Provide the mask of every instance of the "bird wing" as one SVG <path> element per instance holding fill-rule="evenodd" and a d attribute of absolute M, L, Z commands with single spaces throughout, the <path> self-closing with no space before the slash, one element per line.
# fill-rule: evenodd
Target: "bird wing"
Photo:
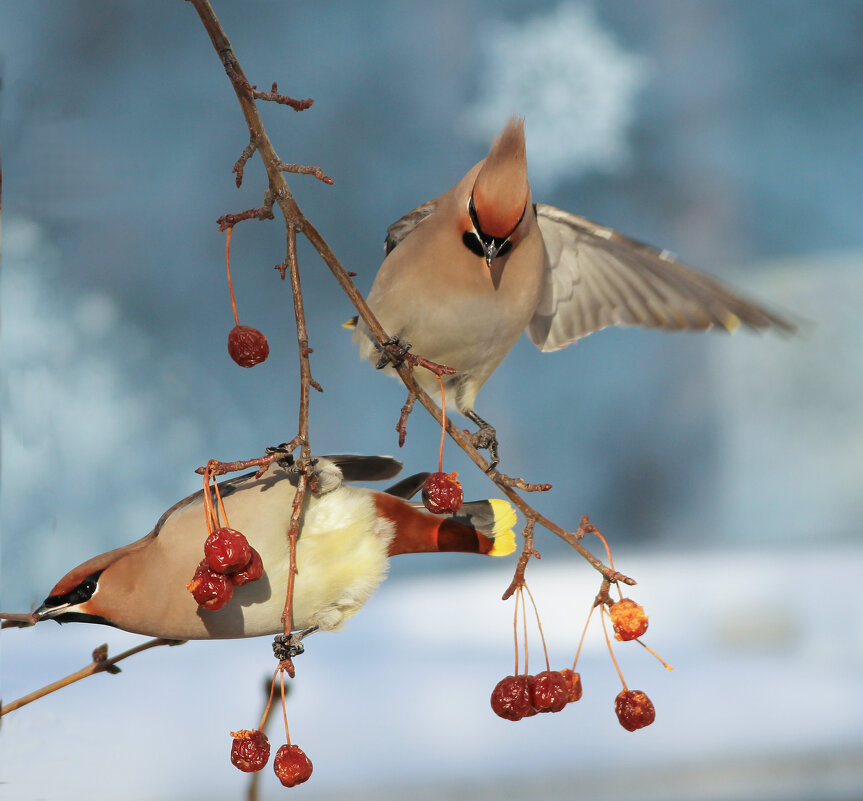
<path fill-rule="evenodd" d="M 422 472 L 410 476 L 403 479 L 385 490 L 386 494 L 406 500 L 411 499 L 415 494 L 421 490 L 426 480 L 430 474 L 429 472 Z"/>
<path fill-rule="evenodd" d="M 612 325 L 628 326 L 632 325 L 669 330 L 706 330 L 716 326 L 733 332 L 741 323 L 755 330 L 772 326 L 787 332 L 795 330 L 791 323 L 739 295 L 716 280 L 677 261 L 670 252 L 657 250 L 583 218 L 544 204 L 535 204 L 537 220 L 544 241 L 547 259 L 543 290 L 537 309 L 527 328 L 531 340 L 544 352 L 560 349 L 593 332 Z"/>
<path fill-rule="evenodd" d="M 436 208 L 436 201 L 428 201 L 403 216 L 388 227 L 385 243 L 385 254 L 389 254 L 399 243 L 415 229 L 417 225 L 433 213 Z"/>
<path fill-rule="evenodd" d="M 342 470 L 343 480 L 347 482 L 360 481 L 371 481 L 388 480 L 398 475 L 402 468 L 402 463 L 390 456 L 370 456 L 346 454 L 340 455 L 328 455 L 324 458 L 338 466 Z"/>

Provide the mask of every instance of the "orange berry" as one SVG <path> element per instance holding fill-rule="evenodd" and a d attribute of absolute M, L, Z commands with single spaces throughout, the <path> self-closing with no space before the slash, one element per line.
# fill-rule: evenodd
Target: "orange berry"
<path fill-rule="evenodd" d="M 565 669 L 560 671 L 566 683 L 568 691 L 568 703 L 577 702 L 582 696 L 582 687 L 580 674 L 569 669 Z"/>
<path fill-rule="evenodd" d="M 629 641 L 642 636 L 648 628 L 648 618 L 645 614 L 643 608 L 633 600 L 625 598 L 610 606 L 609 612 L 612 622 L 616 640 L 621 641 Z"/>

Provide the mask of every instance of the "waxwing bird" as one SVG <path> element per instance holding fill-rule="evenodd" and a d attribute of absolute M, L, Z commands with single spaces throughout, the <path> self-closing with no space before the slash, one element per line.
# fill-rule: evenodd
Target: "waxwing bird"
<path fill-rule="evenodd" d="M 476 394 L 525 331 L 540 351 L 556 351 L 595 331 L 613 325 L 682 330 L 735 329 L 742 324 L 755 330 L 770 327 L 791 332 L 795 326 L 709 277 L 676 261 L 668 251 L 659 251 L 581 217 L 532 201 L 528 178 L 523 120 L 511 117 L 485 159 L 474 166 L 453 188 L 402 217 L 388 229 L 385 258 L 366 301 L 386 332 L 416 354 L 458 370 L 442 380 L 457 409 L 481 428 L 474 439 L 478 447 L 489 447 L 492 462 L 497 463 L 495 430 L 474 412 Z M 365 325 L 360 321 L 354 336 L 364 357 L 383 367 L 388 363 Z M 432 395 L 439 394 L 437 378 L 426 370 L 416 370 L 413 377 Z"/>
<path fill-rule="evenodd" d="M 90 559 L 64 576 L 32 616 L 34 622 L 50 619 L 108 624 L 135 633 L 172 639 L 236 638 L 281 633 L 289 569 L 288 529 L 298 474 L 289 464 L 273 463 L 259 479 L 253 474 L 218 482 L 230 526 L 244 533 L 263 561 L 264 574 L 260 580 L 236 587 L 229 603 L 219 610 L 202 610 L 186 587 L 203 555 L 203 543 L 207 536 L 203 490 L 189 496 L 166 511 L 150 534 L 131 544 Z M 385 577 L 390 556 L 413 553 L 455 551 L 500 556 L 515 550 L 515 512 L 507 502 L 498 500 L 465 503 L 456 517 L 433 516 L 400 496 L 413 496 L 428 474 L 419 474 L 397 484 L 387 493 L 349 485 L 344 479 L 368 480 L 392 477 L 402 465 L 390 457 L 337 456 L 317 459 L 318 492 L 309 492 L 297 544 L 297 573 L 294 592 L 292 630 L 336 630 L 362 607 Z"/>

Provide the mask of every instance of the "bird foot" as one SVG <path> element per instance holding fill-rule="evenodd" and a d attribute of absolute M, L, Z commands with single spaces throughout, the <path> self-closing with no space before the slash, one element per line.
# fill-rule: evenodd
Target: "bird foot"
<path fill-rule="evenodd" d="M 471 444 L 478 450 L 489 450 L 489 456 L 490 464 L 488 471 L 494 470 L 499 462 L 498 441 L 496 435 L 496 429 L 484 421 L 480 425 L 479 430 L 471 435 Z"/>
<path fill-rule="evenodd" d="M 289 635 L 275 635 L 273 643 L 273 650 L 275 658 L 281 662 L 296 657 L 304 652 L 304 646 L 301 641 L 307 636 L 317 630 L 317 627 L 313 627 L 299 632 L 294 632 Z"/>
<path fill-rule="evenodd" d="M 392 337 L 383 343 L 376 345 L 377 349 L 382 353 L 376 365 L 376 369 L 382 369 L 391 364 L 395 367 L 399 367 L 403 364 L 408 353 L 411 347 L 411 343 L 403 342 L 397 337 Z"/>

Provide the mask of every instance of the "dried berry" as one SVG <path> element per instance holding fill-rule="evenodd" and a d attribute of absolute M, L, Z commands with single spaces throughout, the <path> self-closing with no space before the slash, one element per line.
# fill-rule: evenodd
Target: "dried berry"
<path fill-rule="evenodd" d="M 562 710 L 568 702 L 569 691 L 564 677 L 557 671 L 544 671 L 536 675 L 531 694 L 532 706 L 539 712 L 557 712 Z"/>
<path fill-rule="evenodd" d="M 510 675 L 498 682 L 491 695 L 491 705 L 494 713 L 505 719 L 515 721 L 531 714 L 532 710 L 532 705 L 527 677 L 523 675 L 514 676 Z"/>
<path fill-rule="evenodd" d="M 582 696 L 582 687 L 580 674 L 569 669 L 560 670 L 560 672 L 566 682 L 568 693 L 567 703 L 577 702 Z"/>
<path fill-rule="evenodd" d="M 269 347 L 266 337 L 257 329 L 251 326 L 237 325 L 230 331 L 228 338 L 228 350 L 231 357 L 241 367 L 249 368 L 266 360 L 269 354 Z"/>
<path fill-rule="evenodd" d="M 615 699 L 615 711 L 621 725 L 630 732 L 651 725 L 655 719 L 655 709 L 651 701 L 644 692 L 635 690 L 622 690 Z"/>
<path fill-rule="evenodd" d="M 620 641 L 630 641 L 643 635 L 648 627 L 648 618 L 645 614 L 643 608 L 631 599 L 625 598 L 610 606 L 609 613 L 614 629 L 616 639 Z"/>
<path fill-rule="evenodd" d="M 196 602 L 203 608 L 209 610 L 218 610 L 225 606 L 231 599 L 233 592 L 233 586 L 228 576 L 211 571 L 203 560 L 198 566 L 192 579 L 186 587 L 192 594 Z"/>
<path fill-rule="evenodd" d="M 215 529 L 204 542 L 204 554 L 207 565 L 214 572 L 227 574 L 237 572 L 245 568 L 250 562 L 252 553 L 251 548 L 245 536 L 241 532 L 225 527 Z"/>
<path fill-rule="evenodd" d="M 231 732 L 231 736 L 234 738 L 231 751 L 231 763 L 243 772 L 253 772 L 261 770 L 266 764 L 269 759 L 270 751 L 270 746 L 267 736 L 260 730 L 243 730 L 235 732 Z"/>
<path fill-rule="evenodd" d="M 451 514 L 457 512 L 463 503 L 463 490 L 457 478 L 458 473 L 454 472 L 450 474 L 437 472 L 428 476 L 423 486 L 422 495 L 423 504 L 429 511 L 435 514 Z"/>
<path fill-rule="evenodd" d="M 248 563 L 242 569 L 235 573 L 230 574 L 229 578 L 234 586 L 241 586 L 250 582 L 256 581 L 262 577 L 264 569 L 260 554 L 253 548 L 251 548 L 251 556 Z"/>
<path fill-rule="evenodd" d="M 292 787 L 308 780 L 312 774 L 313 766 L 306 754 L 297 745 L 282 745 L 277 751 L 274 761 L 274 770 L 281 783 L 287 787 Z"/>

